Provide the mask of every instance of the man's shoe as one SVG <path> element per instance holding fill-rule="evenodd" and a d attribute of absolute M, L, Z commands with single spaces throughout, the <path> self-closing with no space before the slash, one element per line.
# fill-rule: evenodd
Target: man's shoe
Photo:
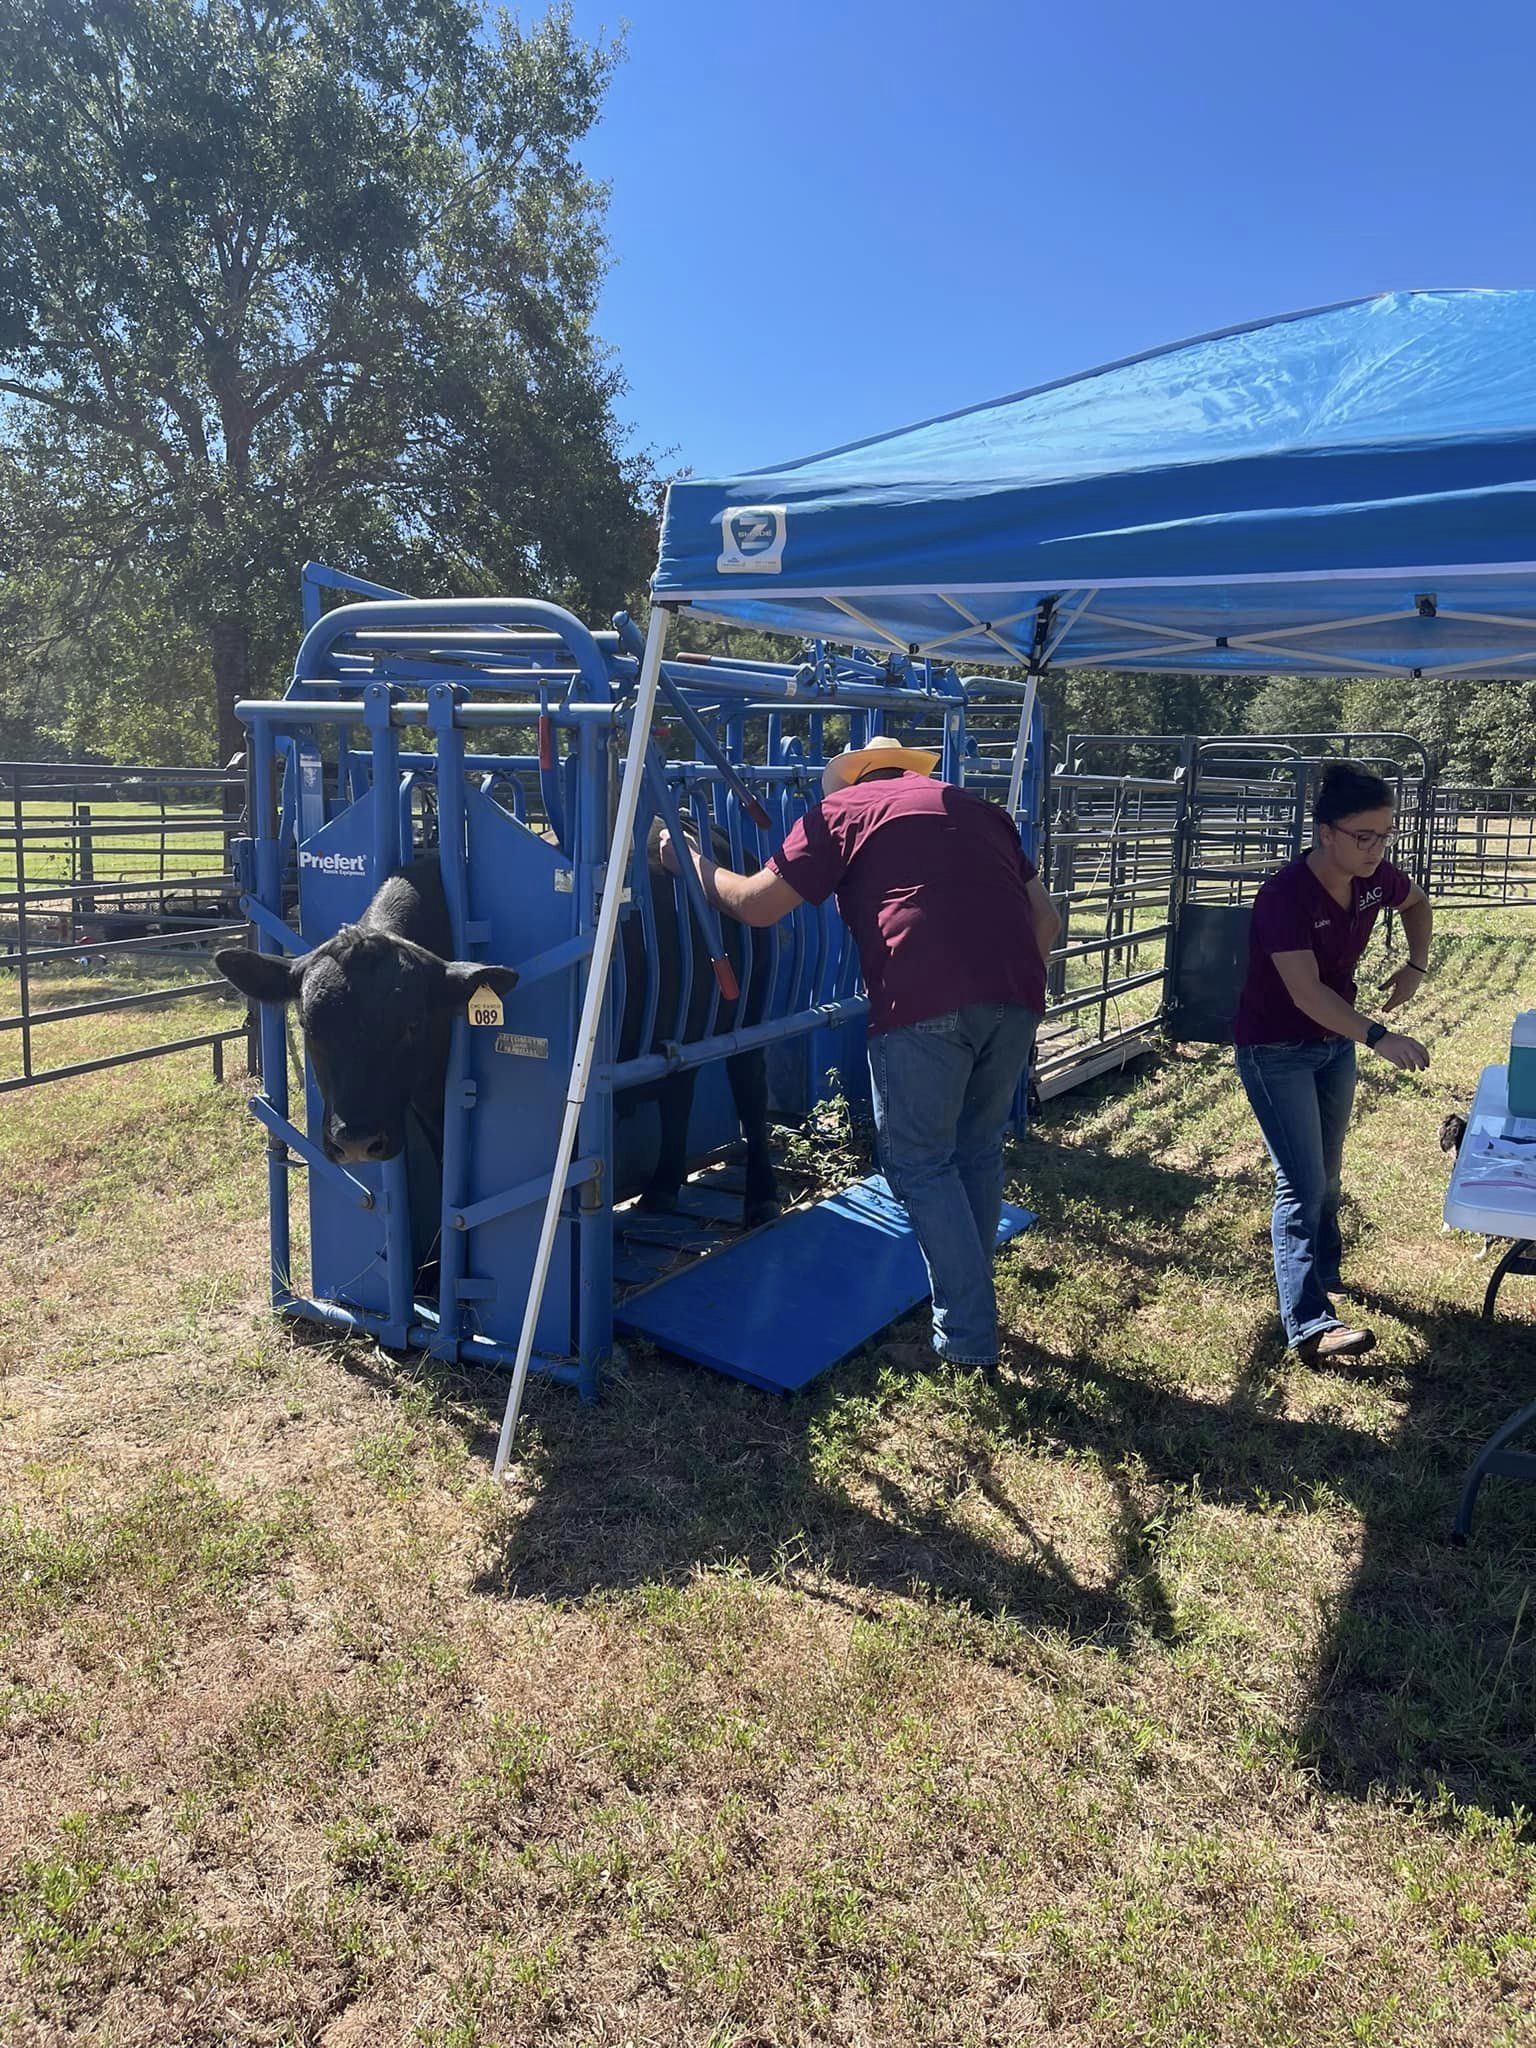
<path fill-rule="evenodd" d="M 1339 1324 L 1305 1339 L 1296 1347 L 1297 1355 L 1304 1364 L 1311 1365 L 1329 1362 L 1335 1359 L 1360 1356 L 1371 1351 L 1375 1346 L 1376 1339 L 1372 1330 Z"/>

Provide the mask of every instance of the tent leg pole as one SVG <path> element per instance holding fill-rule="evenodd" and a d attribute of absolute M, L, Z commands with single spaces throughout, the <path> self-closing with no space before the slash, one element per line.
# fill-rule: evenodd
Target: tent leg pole
<path fill-rule="evenodd" d="M 1028 676 L 1027 691 L 1021 706 L 1019 727 L 1011 766 L 1007 805 L 1008 816 L 1016 822 L 1022 791 L 1025 761 L 1029 742 L 1038 687 L 1037 674 L 1032 669 Z"/>
<path fill-rule="evenodd" d="M 651 610 L 626 756 L 563 1119 L 493 1472 L 497 1481 L 504 1477 L 510 1457 L 566 1190 L 609 979 L 623 893 L 630 872 L 630 854 L 653 722 L 668 620 L 667 610 L 658 603 Z"/>

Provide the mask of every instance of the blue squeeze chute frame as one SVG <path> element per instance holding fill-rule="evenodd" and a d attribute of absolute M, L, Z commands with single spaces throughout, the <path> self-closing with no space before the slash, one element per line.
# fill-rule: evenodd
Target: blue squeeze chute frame
<path fill-rule="evenodd" d="M 559 607 L 529 600 L 416 600 L 312 564 L 304 573 L 306 633 L 285 698 L 238 707 L 251 732 L 253 838 L 241 849 L 248 912 L 265 951 L 303 952 L 361 913 L 384 874 L 413 854 L 418 804 L 431 800 L 456 956 L 514 965 L 520 974 L 498 1034 L 455 1021 L 445 1095 L 441 1214 L 425 1220 L 406 1160 L 344 1170 L 315 1143 L 320 1103 L 310 1083 L 303 1118 L 291 1115 L 283 1016 L 261 1010 L 263 1091 L 251 1104 L 268 1135 L 272 1297 L 280 1312 L 459 1362 L 514 1366 L 514 1406 L 529 1366 L 593 1395 L 613 1337 L 614 1090 L 752 1047 L 803 1047 L 789 1090 L 808 1108 L 829 1065 L 856 1082 L 866 1008 L 851 942 L 831 907 L 806 908 L 768 941 L 770 987 L 763 1022 L 720 1033 L 716 992 L 705 1040 L 676 1043 L 690 995 L 684 976 L 675 1019 L 657 1018 L 654 973 L 644 996 L 657 1048 L 617 1065 L 614 1032 L 625 1001 L 623 949 L 604 960 L 603 912 L 636 874 L 649 818 L 685 812 L 726 829 L 735 859 L 764 856 L 818 792 L 829 716 L 845 719 L 852 744 L 888 728 L 941 750 L 946 777 L 1005 794 L 1010 775 L 994 744 L 967 737 L 967 686 L 951 669 L 816 648 L 798 665 L 660 655 L 661 611 L 646 641 L 622 614 L 611 632 L 592 633 Z M 1044 738 L 1028 687 L 985 684 L 986 703 L 1010 725 L 1021 705 L 1030 719 L 1032 776 L 1021 797 L 1021 824 L 1033 849 Z M 309 1168 L 312 1288 L 292 1285 L 289 1154 Z M 609 835 L 614 766 L 620 754 L 633 772 L 637 819 L 628 849 Z M 656 698 L 679 722 L 693 754 L 663 761 L 643 697 L 647 662 Z M 441 1277 L 436 1305 L 413 1298 L 413 1273 L 435 1228 Z M 677 901 L 717 960 L 724 952 L 715 915 L 697 890 Z M 694 1118 L 706 1153 L 734 1129 L 721 1091 Z M 475 753 L 476 734 L 536 728 L 533 753 Z M 656 954 L 648 890 L 636 890 L 629 914 L 643 917 L 649 957 Z M 366 600 L 323 610 L 328 589 Z M 547 819 L 555 845 L 524 822 L 535 811 Z M 284 919 L 297 880 L 299 932 Z"/>

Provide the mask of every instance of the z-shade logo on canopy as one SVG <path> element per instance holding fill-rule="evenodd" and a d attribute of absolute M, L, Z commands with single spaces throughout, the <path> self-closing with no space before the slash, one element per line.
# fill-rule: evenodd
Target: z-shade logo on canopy
<path fill-rule="evenodd" d="M 782 557 L 786 534 L 786 508 L 782 506 L 727 507 L 722 516 L 722 548 L 717 563 L 717 573 L 779 574 L 782 569 Z"/>

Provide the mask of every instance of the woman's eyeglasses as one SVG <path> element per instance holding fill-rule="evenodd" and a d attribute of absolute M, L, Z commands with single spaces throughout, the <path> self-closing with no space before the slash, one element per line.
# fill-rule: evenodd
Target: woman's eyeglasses
<path fill-rule="evenodd" d="M 1379 848 L 1384 848 L 1393 843 L 1395 839 L 1395 828 L 1383 832 L 1360 830 L 1336 826 L 1331 829 L 1355 841 L 1363 853 L 1369 853 Z"/>

